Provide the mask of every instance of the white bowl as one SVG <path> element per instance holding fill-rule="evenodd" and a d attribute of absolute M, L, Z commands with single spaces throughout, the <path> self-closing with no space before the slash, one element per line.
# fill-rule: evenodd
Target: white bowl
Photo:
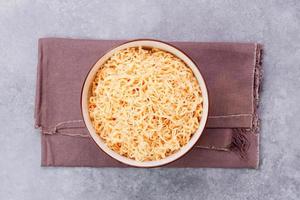
<path fill-rule="evenodd" d="M 140 40 L 136 40 L 127 42 L 113 49 L 108 52 L 98 60 L 96 64 L 92 67 L 85 80 L 82 90 L 81 103 L 83 119 L 88 129 L 91 136 L 98 146 L 107 154 L 113 158 L 125 164 L 136 167 L 156 167 L 168 164 L 178 159 L 184 155 L 193 147 L 200 137 L 204 129 L 207 120 L 209 103 L 208 98 L 208 94 L 205 82 L 199 70 L 196 65 L 187 55 L 177 48 L 171 45 L 161 41 L 153 40 L 144 39 Z M 186 63 L 187 66 L 190 67 L 198 81 L 202 93 L 203 99 L 203 111 L 200 123 L 198 128 L 188 143 L 175 153 L 160 160 L 154 161 L 145 161 L 143 162 L 134 160 L 121 155 L 110 149 L 98 135 L 93 127 L 91 120 L 89 116 L 88 107 L 88 99 L 90 95 L 91 85 L 98 70 L 115 52 L 126 48 L 135 47 L 140 46 L 153 48 L 157 48 L 171 53 L 179 58 Z"/>

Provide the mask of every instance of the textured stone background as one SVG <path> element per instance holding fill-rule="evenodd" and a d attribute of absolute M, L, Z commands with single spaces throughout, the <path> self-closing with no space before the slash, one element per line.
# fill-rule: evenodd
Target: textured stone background
<path fill-rule="evenodd" d="M 245 199 L 300 199 L 300 88 L 300 4 L 299 0 L 285 1 L 225 1 L 221 0 L 191 1 L 176 1 L 168 0 L 162 1 L 98 0 L 80 1 L 0 0 L 0 127 L 0 199 L 162 199 L 220 199 L 224 200 Z M 143 38 L 147 37 L 165 40 L 196 41 L 222 41 L 261 42 L 265 47 L 264 64 L 264 82 L 261 105 L 262 128 L 261 137 L 261 164 L 259 170 L 231 169 L 153 169 L 149 170 L 137 169 L 50 168 L 40 168 L 40 136 L 38 131 L 33 128 L 34 123 L 33 119 L 38 38 L 49 36 L 103 39 Z"/>

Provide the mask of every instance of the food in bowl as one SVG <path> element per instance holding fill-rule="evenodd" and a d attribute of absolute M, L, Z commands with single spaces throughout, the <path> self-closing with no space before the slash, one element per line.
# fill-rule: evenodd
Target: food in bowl
<path fill-rule="evenodd" d="M 182 60 L 173 54 L 161 49 L 141 46 L 136 46 L 118 50 L 111 55 L 99 68 L 93 78 L 88 99 L 88 113 L 94 130 L 104 143 L 112 150 L 118 154 L 134 160 L 143 162 L 150 161 L 158 161 L 176 153 L 188 143 L 198 128 L 203 114 L 203 94 L 198 81 L 190 67 Z"/>

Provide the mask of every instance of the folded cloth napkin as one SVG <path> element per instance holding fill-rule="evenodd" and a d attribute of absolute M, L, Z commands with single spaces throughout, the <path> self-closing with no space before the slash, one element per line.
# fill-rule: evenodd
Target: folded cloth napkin
<path fill-rule="evenodd" d="M 209 94 L 210 105 L 208 121 L 203 134 L 193 149 L 183 157 L 164 167 L 212 167 L 235 168 L 257 168 L 259 161 L 259 123 L 257 111 L 261 78 L 261 45 L 254 43 L 213 43 L 191 42 L 169 42 L 183 51 L 196 62 L 206 82 Z M 41 131 L 41 145 L 42 151 L 41 166 L 78 166 L 101 167 L 127 167 L 123 164 L 103 153 L 91 138 L 82 120 L 80 100 L 82 87 L 86 76 L 90 69 L 97 60 L 109 50 L 124 42 L 119 40 L 88 40 L 74 39 L 44 38 L 39 40 L 39 51 L 37 71 L 37 77 L 35 111 L 35 124 Z"/>

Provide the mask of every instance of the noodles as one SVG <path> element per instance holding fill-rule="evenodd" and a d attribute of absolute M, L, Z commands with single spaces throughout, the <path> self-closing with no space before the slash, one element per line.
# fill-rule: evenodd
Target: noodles
<path fill-rule="evenodd" d="M 196 78 L 191 70 L 183 61 L 171 54 L 158 49 L 145 49 L 141 47 L 135 47 L 118 51 L 103 64 L 95 76 L 91 89 L 91 94 L 89 98 L 89 114 L 94 127 L 97 133 L 110 149 L 126 157 L 140 161 L 150 161 L 162 159 L 176 152 L 182 147 L 187 144 L 197 129 L 201 120 L 202 110 L 202 98 L 201 91 Z"/>

